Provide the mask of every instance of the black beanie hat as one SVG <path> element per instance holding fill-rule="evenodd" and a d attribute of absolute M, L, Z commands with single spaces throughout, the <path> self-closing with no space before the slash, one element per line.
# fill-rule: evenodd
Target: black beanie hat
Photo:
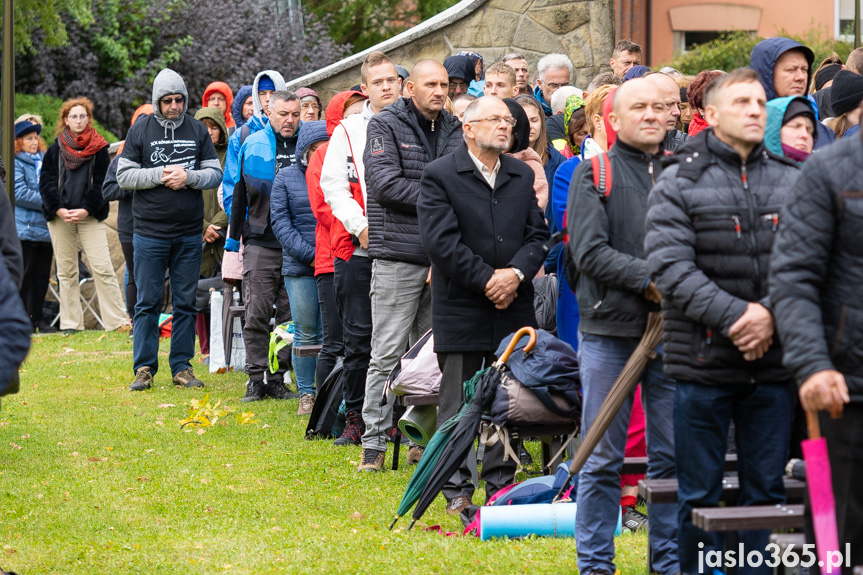
<path fill-rule="evenodd" d="M 804 97 L 796 97 L 789 102 L 782 120 L 782 124 L 783 126 L 796 117 L 802 115 L 807 115 L 811 120 L 814 126 L 816 121 L 813 109 L 810 103 Z"/>
<path fill-rule="evenodd" d="M 834 79 L 831 91 L 831 108 L 835 116 L 839 116 L 852 110 L 859 106 L 863 97 L 863 76 L 857 74 L 846 70 L 838 71 Z"/>
<path fill-rule="evenodd" d="M 826 83 L 834 79 L 837 73 L 842 70 L 842 66 L 839 64 L 831 64 L 826 66 L 825 66 L 818 71 L 815 76 L 815 87 L 816 91 L 821 90 Z"/>

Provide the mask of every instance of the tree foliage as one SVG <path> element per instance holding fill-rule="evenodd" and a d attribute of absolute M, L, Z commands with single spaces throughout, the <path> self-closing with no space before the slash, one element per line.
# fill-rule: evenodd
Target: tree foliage
<path fill-rule="evenodd" d="M 764 39 L 742 31 L 725 34 L 713 41 L 700 45 L 677 57 L 668 64 L 685 74 L 694 75 L 705 69 L 717 69 L 727 71 L 742 67 L 749 66 L 751 52 L 755 45 Z M 790 37 L 809 47 L 815 54 L 814 68 L 834 51 L 844 60 L 854 47 L 845 42 L 836 41 L 821 29 L 814 28 L 803 35 L 792 35 L 782 31 L 776 35 Z"/>
<path fill-rule="evenodd" d="M 190 96 L 190 110 L 198 106 L 205 86 L 215 80 L 225 81 L 236 91 L 240 85 L 250 83 L 260 69 L 276 69 L 289 78 L 310 72 L 340 58 L 348 52 L 347 47 L 337 45 L 328 37 L 325 24 L 308 18 L 304 32 L 298 21 L 292 25 L 286 13 L 277 11 L 275 3 L 248 2 L 244 0 L 226 0 L 217 4 L 204 0 L 101 0 L 93 5 L 92 22 L 82 22 L 69 15 L 63 16 L 69 43 L 53 49 L 45 31 L 35 31 L 33 38 L 34 50 L 16 58 L 16 88 L 17 92 L 46 94 L 64 99 L 84 95 L 94 101 L 97 116 L 107 128 L 118 134 L 125 134 L 135 107 L 151 100 L 152 80 L 161 68 L 171 67 L 184 76 Z"/>
<path fill-rule="evenodd" d="M 93 19 L 90 0 L 15 0 L 14 10 L 15 30 L 15 44 L 17 53 L 33 52 L 34 48 L 33 38 L 38 30 L 45 46 L 54 47 L 65 45 L 68 41 L 66 26 L 66 20 L 70 19 L 82 25 L 90 23 Z M 0 22 L 2 22 L 2 13 L 0 13 Z"/>

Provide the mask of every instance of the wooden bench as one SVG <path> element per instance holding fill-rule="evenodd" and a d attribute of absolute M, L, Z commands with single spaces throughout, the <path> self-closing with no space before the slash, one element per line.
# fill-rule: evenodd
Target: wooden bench
<path fill-rule="evenodd" d="M 679 487 L 677 479 L 644 479 L 639 481 L 639 495 L 649 503 L 673 503 L 678 501 L 678 495 Z M 720 500 L 727 503 L 735 503 L 739 497 L 740 491 L 739 479 L 737 475 L 730 475 L 723 478 L 723 492 Z M 796 502 L 802 501 L 804 497 L 806 486 L 805 482 L 789 478 L 784 478 L 787 501 Z"/>
<path fill-rule="evenodd" d="M 632 475 L 646 474 L 647 470 L 647 457 L 625 457 L 623 464 L 621 474 Z M 732 472 L 737 471 L 737 454 L 727 454 L 725 459 L 726 463 L 725 468 L 726 472 Z"/>
<path fill-rule="evenodd" d="M 765 529 L 799 529 L 804 527 L 804 504 L 786 504 L 784 505 L 731 507 L 696 508 L 692 510 L 692 520 L 694 525 L 707 532 Z"/>

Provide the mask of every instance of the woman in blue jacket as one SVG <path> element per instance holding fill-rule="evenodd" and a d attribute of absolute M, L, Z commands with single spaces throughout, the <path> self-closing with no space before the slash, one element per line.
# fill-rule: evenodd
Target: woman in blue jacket
<path fill-rule="evenodd" d="M 25 120 L 15 123 L 15 219 L 17 231 L 22 247 L 24 266 L 20 295 L 35 332 L 50 333 L 58 330 L 43 318 L 42 310 L 49 282 L 53 251 L 46 220 L 42 212 L 42 200 L 39 188 L 39 178 L 45 143 L 39 138 L 43 127 L 39 124 Z"/>
<path fill-rule="evenodd" d="M 282 271 L 289 300 L 294 327 L 294 349 L 299 346 L 318 345 L 322 343 L 322 325 L 314 269 L 316 220 L 311 207 L 305 175 L 308 160 L 317 147 L 329 140 L 325 120 L 302 123 L 296 146 L 297 163 L 279 171 L 272 187 L 270 206 L 271 212 L 271 226 L 283 249 Z M 317 356 L 301 357 L 293 354 L 292 360 L 300 396 L 298 415 L 309 415 L 314 405 Z"/>

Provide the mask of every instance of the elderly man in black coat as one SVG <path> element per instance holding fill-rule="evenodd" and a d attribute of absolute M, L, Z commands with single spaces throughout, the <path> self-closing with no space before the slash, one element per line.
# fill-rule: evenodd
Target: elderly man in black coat
<path fill-rule="evenodd" d="M 430 163 L 423 172 L 417 209 L 423 245 L 432 262 L 432 324 L 435 335 L 435 349 L 442 372 L 438 421 L 443 422 L 457 412 L 462 400 L 462 383 L 494 360 L 493 352 L 505 336 L 524 326 L 535 326 L 532 279 L 542 264 L 544 257 L 542 246 L 550 235 L 533 190 L 534 177 L 531 168 L 521 161 L 502 154 L 509 147 L 514 121 L 505 103 L 496 97 L 488 96 L 475 100 L 465 111 L 463 126 L 465 143 L 450 155 Z M 503 462 L 503 447 L 499 444 L 486 449 L 483 470 L 487 499 L 512 480 L 516 462 Z M 474 487 L 463 467 L 444 489 L 449 512 L 455 514 L 470 505 Z"/>

